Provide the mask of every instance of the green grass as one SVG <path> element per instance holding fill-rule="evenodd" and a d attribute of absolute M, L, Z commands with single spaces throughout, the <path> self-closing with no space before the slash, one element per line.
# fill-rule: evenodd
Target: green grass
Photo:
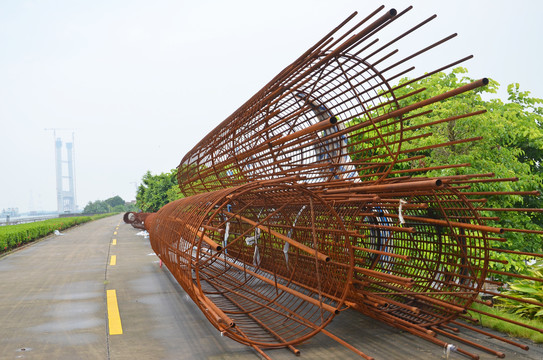
<path fill-rule="evenodd" d="M 481 325 L 510 335 L 514 337 L 530 339 L 536 343 L 543 343 L 543 334 L 539 332 L 529 329 L 478 313 L 474 312 L 469 312 L 474 319 L 479 319 Z M 517 315 L 503 311 L 498 308 L 489 307 L 476 303 L 471 306 L 478 310 L 522 323 L 536 328 L 543 329 L 543 321 L 527 319 Z"/>
<path fill-rule="evenodd" d="M 0 253 L 5 252 L 37 239 L 48 235 L 52 233 L 56 230 L 63 230 L 76 225 L 90 221 L 113 215 L 113 213 L 88 216 L 84 216 L 60 218 L 55 218 L 37 222 L 23 224 L 0 226 Z"/>

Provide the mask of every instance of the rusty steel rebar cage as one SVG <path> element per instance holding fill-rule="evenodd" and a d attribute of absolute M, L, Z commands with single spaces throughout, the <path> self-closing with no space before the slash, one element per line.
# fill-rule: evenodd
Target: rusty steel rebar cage
<path fill-rule="evenodd" d="M 341 187 L 344 180 L 363 182 L 366 186 L 391 176 L 395 163 L 408 161 L 405 155 L 414 150 L 402 151 L 402 143 L 408 139 L 404 123 L 409 119 L 426 114 L 414 112 L 422 107 L 484 85 L 489 81 L 484 79 L 424 101 L 416 102 L 412 100 L 419 91 L 399 97 L 394 93 L 411 82 L 393 86 L 390 82 L 413 71 L 405 62 L 430 50 L 455 36 L 454 34 L 404 58 L 396 59 L 399 51 L 389 49 L 394 44 L 432 20 L 434 15 L 380 47 L 377 36 L 387 27 L 395 25 L 396 20 L 408 12 L 410 8 L 398 14 L 393 9 L 374 20 L 383 6 L 342 34 L 338 33 L 355 14 L 350 17 L 284 70 L 187 153 L 178 167 L 178 181 L 182 193 L 186 196 L 241 184 L 256 180 L 295 175 L 304 176 L 304 182 L 322 184 L 336 183 Z M 414 81 L 458 64 L 470 58 L 469 56 L 418 77 Z M 340 38 L 335 40 L 331 37 L 337 34 Z M 391 64 L 379 69 L 383 63 Z M 402 106 L 400 100 L 408 105 Z"/>
<path fill-rule="evenodd" d="M 415 195 L 402 195 L 400 199 L 379 200 L 363 204 L 351 202 L 336 206 L 336 210 L 343 220 L 347 229 L 360 234 L 352 244 L 354 251 L 354 272 L 353 285 L 355 308 L 370 315 L 386 310 L 381 317 L 392 321 L 401 318 L 419 326 L 428 326 L 446 323 L 460 315 L 476 299 L 485 281 L 489 259 L 489 231 L 498 232 L 502 230 L 465 221 L 474 217 L 474 211 L 456 190 L 444 186 Z M 343 215 L 350 213 L 348 222 Z"/>
<path fill-rule="evenodd" d="M 301 342 L 318 332 L 327 325 L 343 306 L 352 274 L 352 254 L 347 233 L 339 217 L 325 201 L 300 184 L 272 183 L 254 183 L 197 195 L 175 201 L 162 208 L 147 227 L 153 249 L 216 328 L 240 342 L 265 347 L 282 347 Z"/>
<path fill-rule="evenodd" d="M 530 277 L 492 270 L 492 263 L 506 264 L 497 245 L 506 231 L 542 233 L 534 230 L 507 229 L 491 226 L 500 218 L 488 216 L 485 195 L 538 195 L 538 192 L 472 192 L 470 186 L 487 182 L 514 181 L 514 179 L 494 179 L 495 174 L 469 174 L 469 164 L 445 164 L 429 167 L 424 165 L 425 151 L 476 141 L 482 138 L 468 138 L 414 148 L 409 141 L 429 137 L 437 124 L 449 123 L 485 113 L 483 108 L 445 118 L 428 120 L 432 105 L 489 84 L 486 77 L 433 97 L 425 96 L 425 88 L 405 94 L 403 87 L 471 59 L 470 55 L 409 80 L 397 82 L 415 69 L 407 63 L 455 37 L 455 33 L 402 57 L 395 46 L 435 18 L 435 14 L 406 30 L 398 29 L 390 42 L 377 37 L 402 24 L 398 20 L 411 10 L 411 6 L 400 13 L 380 7 L 350 28 L 346 28 L 354 13 L 281 72 L 187 153 L 177 168 L 179 188 L 184 197 L 139 220 L 150 233 L 151 246 L 213 325 L 226 335 L 261 352 L 260 348 L 286 346 L 296 353 L 294 346 L 321 331 L 339 311 L 350 308 L 446 347 L 448 343 L 436 338 L 437 334 L 458 340 L 447 324 L 456 323 L 473 302 L 490 305 L 479 297 L 483 294 L 501 295 L 487 290 L 488 284 L 499 285 L 494 276 Z M 429 177 L 427 171 L 450 169 L 449 176 Z M 476 344 L 470 345 L 499 356 L 503 354 Z M 541 258 L 539 254 L 506 251 Z M 459 348 L 459 352 L 477 359 L 475 355 Z"/>
<path fill-rule="evenodd" d="M 126 212 L 123 216 L 123 221 L 128 224 L 131 224 L 133 227 L 145 230 L 144 221 L 145 223 L 146 218 L 152 214 L 153 213 L 146 213 L 130 212 Z"/>

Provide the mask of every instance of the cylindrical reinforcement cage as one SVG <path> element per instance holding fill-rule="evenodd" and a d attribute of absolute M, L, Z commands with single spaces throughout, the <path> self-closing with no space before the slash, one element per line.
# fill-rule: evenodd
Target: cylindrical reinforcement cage
<path fill-rule="evenodd" d="M 490 245 L 489 233 L 500 233 L 504 230 L 483 225 L 478 214 L 464 196 L 453 188 L 441 185 L 432 188 L 406 193 L 374 193 L 365 201 L 336 201 L 334 207 L 350 235 L 354 258 L 352 290 L 347 300 L 352 307 L 382 321 L 395 324 L 403 322 L 407 325 L 421 328 L 447 323 L 464 313 L 481 291 L 487 275 Z"/>
<path fill-rule="evenodd" d="M 145 221 L 148 216 L 152 215 L 152 213 L 146 213 L 130 212 L 126 212 L 123 216 L 123 221 L 128 224 L 131 224 L 133 227 L 141 229 L 145 229 L 144 224 Z"/>
<path fill-rule="evenodd" d="M 170 203 L 145 222 L 153 249 L 170 271 L 215 327 L 226 335 L 244 344 L 262 347 L 283 347 L 301 342 L 321 331 L 344 306 L 352 271 L 353 259 L 347 232 L 333 207 L 302 185 L 268 181 L 196 195 Z"/>

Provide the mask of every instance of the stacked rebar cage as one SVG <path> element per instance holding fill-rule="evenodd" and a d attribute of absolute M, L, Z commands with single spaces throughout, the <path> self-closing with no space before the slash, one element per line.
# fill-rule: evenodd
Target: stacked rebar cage
<path fill-rule="evenodd" d="M 399 12 L 381 7 L 350 28 L 345 28 L 356 12 L 299 57 L 187 153 L 178 167 L 178 182 L 184 198 L 171 203 L 144 220 L 154 250 L 214 326 L 229 337 L 258 349 L 285 346 L 296 352 L 295 345 L 322 331 L 337 313 L 349 307 L 444 346 L 448 343 L 435 337 L 439 334 L 458 339 L 448 330 L 473 302 L 489 304 L 478 297 L 493 280 L 489 263 L 498 261 L 496 242 L 504 241 L 499 235 L 507 231 L 529 231 L 488 226 L 482 196 L 502 194 L 498 192 L 470 192 L 469 184 L 491 181 L 494 174 L 480 174 L 427 177 L 420 175 L 429 170 L 466 167 L 470 165 L 416 166 L 424 156 L 413 153 L 481 139 L 469 138 L 417 148 L 407 147 L 409 140 L 429 136 L 434 125 L 479 115 L 484 109 L 425 123 L 428 106 L 486 85 L 486 78 L 422 101 L 413 100 L 424 88 L 402 96 L 396 95 L 400 88 L 470 59 L 471 55 L 393 87 L 393 81 L 415 70 L 406 64 L 457 35 L 449 36 L 399 59 L 395 45 L 433 19 L 434 15 L 385 43 L 376 36 L 389 29 L 412 8 Z M 478 346 L 500 357 L 504 354 Z M 524 196 L 538 192 L 515 192 Z M 460 348 L 465 355 L 478 357 Z"/>

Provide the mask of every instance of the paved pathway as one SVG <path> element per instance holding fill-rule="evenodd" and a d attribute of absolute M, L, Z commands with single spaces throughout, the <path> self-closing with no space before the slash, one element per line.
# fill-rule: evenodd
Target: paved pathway
<path fill-rule="evenodd" d="M 252 349 L 220 336 L 173 278 L 165 267 L 160 268 L 147 239 L 136 234 L 140 231 L 122 223 L 122 216 L 114 216 L 82 225 L 65 231 L 63 236 L 52 236 L 0 258 L 0 359 L 227 359 L 256 360 L 260 358 Z M 442 349 L 416 337 L 371 320 L 358 313 L 348 311 L 337 317 L 326 329 L 378 360 L 411 359 L 445 359 Z M 320 333 L 308 342 L 297 347 L 301 350 L 301 359 L 361 359 L 356 354 Z M 475 341 L 506 353 L 508 359 L 543 360 L 543 347 L 530 344 L 532 349 L 528 352 L 475 335 Z M 275 360 L 297 358 L 287 350 L 265 350 Z M 482 359 L 495 359 L 495 357 L 464 346 L 466 350 L 479 354 Z M 458 354 L 452 354 L 450 359 L 466 359 Z M 113 316 L 118 309 L 119 319 Z"/>

